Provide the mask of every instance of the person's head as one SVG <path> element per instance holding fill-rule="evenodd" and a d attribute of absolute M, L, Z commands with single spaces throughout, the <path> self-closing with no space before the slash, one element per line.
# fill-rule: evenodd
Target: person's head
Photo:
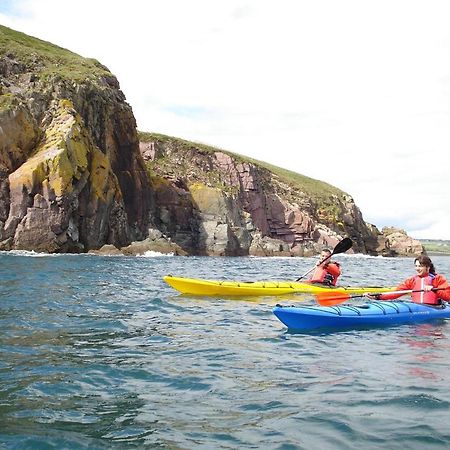
<path fill-rule="evenodd" d="M 416 258 L 415 258 L 414 262 L 417 273 L 420 276 L 425 276 L 429 273 L 435 274 L 436 273 L 435 268 L 431 260 L 428 256 L 422 255 Z"/>
<path fill-rule="evenodd" d="M 326 259 L 328 263 L 328 259 L 329 260 L 332 253 L 332 251 L 330 249 L 326 248 L 322 250 L 320 256 L 320 261 L 322 261 Z"/>

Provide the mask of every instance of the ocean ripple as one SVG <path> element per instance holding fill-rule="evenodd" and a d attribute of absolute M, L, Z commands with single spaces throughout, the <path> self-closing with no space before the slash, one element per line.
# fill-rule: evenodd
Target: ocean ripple
<path fill-rule="evenodd" d="M 263 298 L 252 301 L 180 296 L 161 279 L 168 273 L 200 278 L 235 279 L 291 279 L 308 270 L 315 261 L 308 258 L 189 258 L 154 255 L 144 258 L 79 255 L 43 255 L 0 252 L 0 448 L 37 448 L 103 449 L 118 448 L 207 449 L 358 449 L 400 449 L 446 448 L 450 439 L 449 349 L 450 323 L 412 325 L 383 329 L 301 334 L 288 332 L 271 312 L 274 302 L 289 303 L 289 298 Z M 343 284 L 395 284 L 413 272 L 411 259 L 384 259 L 342 255 Z M 442 273 L 450 273 L 450 259 L 434 259 Z"/>

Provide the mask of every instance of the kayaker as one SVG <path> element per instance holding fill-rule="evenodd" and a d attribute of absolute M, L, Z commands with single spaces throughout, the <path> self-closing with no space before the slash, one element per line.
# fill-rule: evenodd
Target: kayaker
<path fill-rule="evenodd" d="M 411 293 L 412 302 L 434 305 L 438 305 L 442 304 L 442 300 L 450 301 L 450 288 L 448 283 L 444 276 L 437 274 L 434 265 L 428 256 L 422 255 L 414 260 L 415 267 L 417 274 L 407 279 L 397 286 L 396 290 L 404 290 L 421 291 Z M 393 300 L 405 294 L 393 294 L 385 293 L 383 294 L 365 294 L 369 298 L 379 300 Z"/>
<path fill-rule="evenodd" d="M 335 286 L 338 278 L 341 274 L 340 264 L 334 261 L 329 261 L 333 251 L 327 248 L 321 251 L 321 253 L 318 261 L 309 281 L 313 283 L 320 283 L 329 286 Z"/>

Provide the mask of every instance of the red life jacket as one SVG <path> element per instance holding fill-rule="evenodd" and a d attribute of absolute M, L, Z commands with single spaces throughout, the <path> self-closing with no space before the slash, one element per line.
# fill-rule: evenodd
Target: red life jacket
<path fill-rule="evenodd" d="M 435 305 L 440 303 L 439 299 L 435 291 L 428 291 L 426 292 L 413 292 L 411 295 L 413 302 L 418 303 L 432 304 Z M 419 277 L 418 275 L 414 277 L 414 282 L 412 290 L 423 290 L 425 286 L 433 285 L 431 284 L 435 276 L 432 274 L 427 275 L 429 276 L 423 277 Z"/>
<path fill-rule="evenodd" d="M 333 266 L 337 268 L 333 271 L 337 274 L 332 274 L 328 269 L 327 271 L 328 264 L 325 268 L 320 266 L 316 267 L 310 279 L 311 282 L 322 283 L 322 284 L 335 286 L 340 272 L 339 267 L 337 263 L 332 262 Z"/>

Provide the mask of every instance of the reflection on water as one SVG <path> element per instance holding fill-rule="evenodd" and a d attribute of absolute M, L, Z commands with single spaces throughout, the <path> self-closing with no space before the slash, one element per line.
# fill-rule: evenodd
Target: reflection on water
<path fill-rule="evenodd" d="M 440 371 L 435 370 L 436 366 L 439 366 L 439 360 L 443 358 L 450 348 L 450 342 L 445 332 L 445 326 L 442 325 L 428 324 L 419 324 L 411 327 L 411 336 L 405 336 L 400 340 L 401 344 L 405 344 L 413 350 L 410 354 L 411 359 L 407 361 L 408 369 L 409 374 L 419 378 L 427 378 L 431 380 L 444 380 L 440 374 Z"/>

